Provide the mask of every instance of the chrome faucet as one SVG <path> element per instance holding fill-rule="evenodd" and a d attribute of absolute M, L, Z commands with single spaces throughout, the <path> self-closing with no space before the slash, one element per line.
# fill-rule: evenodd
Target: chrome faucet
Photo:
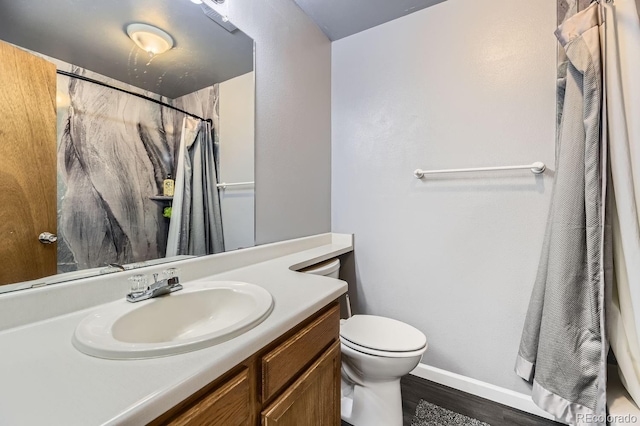
<path fill-rule="evenodd" d="M 154 278 L 154 283 L 143 289 L 141 289 L 137 286 L 131 290 L 131 292 L 126 296 L 126 300 L 133 303 L 144 300 L 160 296 L 183 289 L 183 286 L 179 283 L 179 279 L 177 275 L 177 271 L 174 267 L 163 271 L 163 275 L 167 277 L 159 281 L 158 280 L 158 273 L 153 274 Z M 142 276 L 145 282 L 147 277 Z M 142 281 L 138 279 L 138 283 Z"/>

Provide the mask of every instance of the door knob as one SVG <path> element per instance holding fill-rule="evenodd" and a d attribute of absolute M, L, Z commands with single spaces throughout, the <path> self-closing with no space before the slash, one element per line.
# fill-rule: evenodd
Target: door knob
<path fill-rule="evenodd" d="M 56 242 L 57 240 L 57 236 L 48 232 L 44 232 L 39 235 L 39 241 L 43 244 L 52 244 Z"/>

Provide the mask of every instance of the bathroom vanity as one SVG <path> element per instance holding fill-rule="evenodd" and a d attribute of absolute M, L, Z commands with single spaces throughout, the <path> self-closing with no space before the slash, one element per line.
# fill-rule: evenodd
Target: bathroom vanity
<path fill-rule="evenodd" d="M 263 350 L 244 361 L 222 377 L 199 391 L 153 421 L 151 425 L 176 425 L 199 424 L 227 426 L 232 425 L 254 425 L 259 418 L 263 425 L 286 425 L 307 424 L 340 425 L 340 354 L 339 331 L 339 304 L 334 302 L 280 338 Z"/>
<path fill-rule="evenodd" d="M 306 416 L 322 420 L 322 424 L 339 424 L 339 396 L 340 366 L 338 298 L 347 290 L 346 282 L 294 271 L 353 250 L 351 235 L 323 234 L 315 236 L 172 263 L 180 269 L 181 281 L 186 289 L 198 280 L 241 281 L 264 287 L 273 297 L 273 310 L 261 323 L 237 337 L 199 350 L 165 357 L 141 359 L 104 359 L 80 353 L 71 343 L 74 331 L 80 322 L 106 304 L 124 297 L 128 289 L 129 271 L 0 295 L 0 345 L 3 361 L 0 365 L 0 424 L 96 425 L 103 424 L 255 424 L 276 425 L 299 424 Z M 155 273 L 163 266 L 152 266 L 134 272 Z"/>

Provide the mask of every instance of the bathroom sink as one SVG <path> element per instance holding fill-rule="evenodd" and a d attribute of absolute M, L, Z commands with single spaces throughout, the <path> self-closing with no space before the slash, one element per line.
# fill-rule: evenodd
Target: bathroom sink
<path fill-rule="evenodd" d="M 79 351 L 92 356 L 111 359 L 136 359 L 166 356 L 197 350 L 234 338 L 256 326 L 270 314 L 273 304 L 272 295 L 261 287 L 248 283 L 228 281 L 196 281 L 185 284 L 183 290 L 163 296 L 136 303 L 129 303 L 123 299 L 103 306 L 81 321 L 74 332 L 73 343 Z"/>

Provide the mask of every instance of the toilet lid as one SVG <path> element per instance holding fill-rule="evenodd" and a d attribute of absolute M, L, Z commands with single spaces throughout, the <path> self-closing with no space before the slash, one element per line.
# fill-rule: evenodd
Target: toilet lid
<path fill-rule="evenodd" d="M 396 352 L 404 352 L 415 351 L 424 348 L 427 343 L 425 335 L 417 329 L 409 325 L 399 321 L 383 317 L 368 315 L 355 315 L 341 324 L 340 333 L 341 337 L 360 346 L 381 351 Z"/>

